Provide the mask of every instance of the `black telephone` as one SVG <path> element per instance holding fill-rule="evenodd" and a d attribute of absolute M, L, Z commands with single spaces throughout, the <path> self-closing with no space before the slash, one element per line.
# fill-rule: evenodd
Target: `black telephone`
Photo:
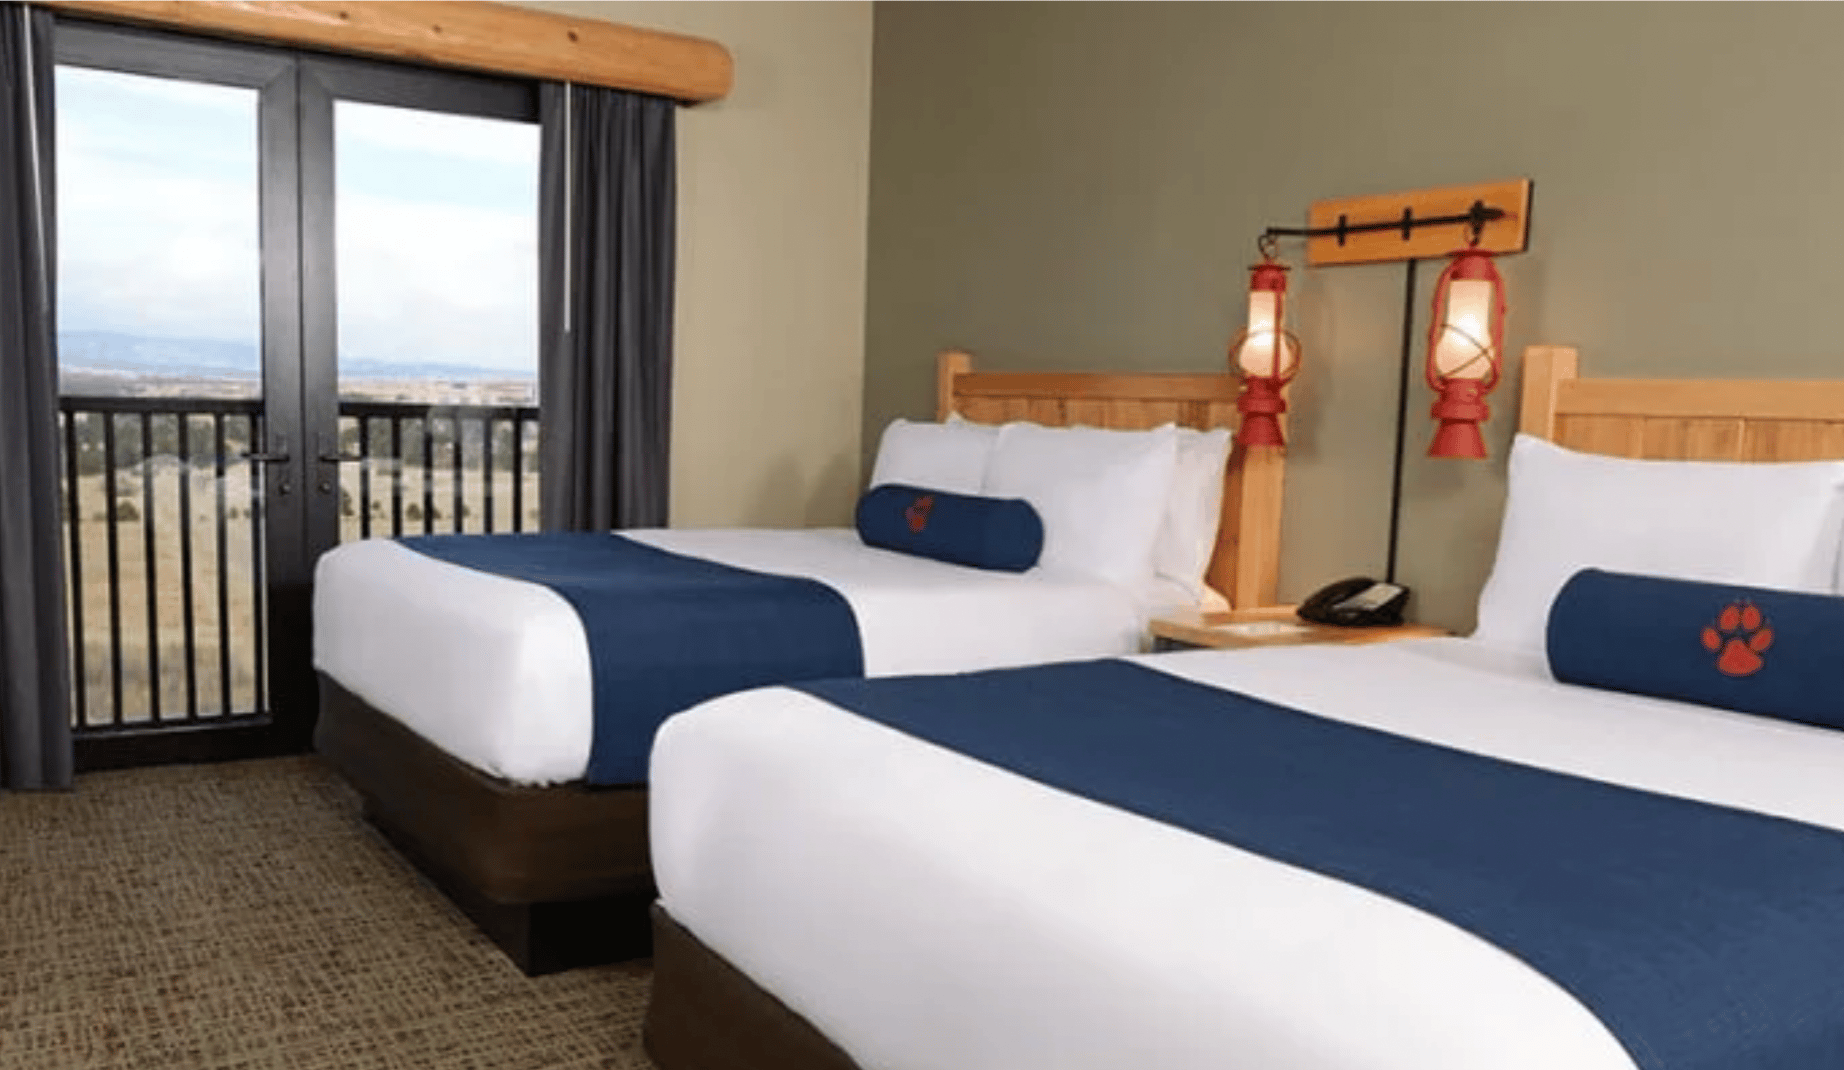
<path fill-rule="evenodd" d="M 1346 627 L 1371 627 L 1397 625 L 1403 622 L 1404 609 L 1409 597 L 1409 589 L 1400 585 L 1364 577 L 1352 577 L 1328 585 L 1313 594 L 1298 607 L 1297 614 L 1301 619 L 1316 623 Z"/>

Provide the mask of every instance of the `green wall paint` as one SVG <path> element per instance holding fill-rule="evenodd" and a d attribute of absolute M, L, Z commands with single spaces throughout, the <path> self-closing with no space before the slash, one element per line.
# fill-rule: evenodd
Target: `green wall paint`
<path fill-rule="evenodd" d="M 1844 274 L 1844 65 L 1836 62 L 1844 5 L 1767 3 L 1449 4 L 884 3 L 876 5 L 864 421 L 867 452 L 889 418 L 930 414 L 934 351 L 950 344 L 972 348 L 985 368 L 1217 369 L 1236 326 L 1255 237 L 1265 225 L 1299 223 L 1314 199 L 1527 176 L 1536 182 L 1529 252 L 1502 261 L 1512 302 L 1508 348 L 1514 357 L 1487 436 L 1493 456 L 1486 464 L 1425 461 L 1430 392 L 1412 385 L 1400 577 L 1416 588 L 1418 617 L 1466 630 L 1496 542 L 1506 450 L 1516 416 L 1518 352 L 1533 341 L 1579 344 L 1588 374 L 1844 377 L 1834 310 Z M 1281 595 L 1295 600 L 1328 579 L 1383 568 L 1405 269 L 1398 265 L 1296 270 L 1294 308 L 1310 361 L 1295 389 Z M 1416 360 L 1423 356 L 1432 261 L 1420 267 Z"/>

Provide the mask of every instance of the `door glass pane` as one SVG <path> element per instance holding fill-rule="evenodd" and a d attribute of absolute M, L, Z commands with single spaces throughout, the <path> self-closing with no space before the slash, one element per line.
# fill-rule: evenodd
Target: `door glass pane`
<path fill-rule="evenodd" d="M 257 92 L 62 65 L 57 71 L 58 323 L 68 562 L 77 726 L 83 728 L 193 721 L 264 709 L 261 471 L 243 457 L 262 436 Z"/>
<path fill-rule="evenodd" d="M 537 225 L 538 128 L 533 124 L 341 101 L 334 111 L 340 440 L 342 454 L 364 460 L 342 465 L 341 538 L 413 532 L 520 530 L 537 526 Z"/>

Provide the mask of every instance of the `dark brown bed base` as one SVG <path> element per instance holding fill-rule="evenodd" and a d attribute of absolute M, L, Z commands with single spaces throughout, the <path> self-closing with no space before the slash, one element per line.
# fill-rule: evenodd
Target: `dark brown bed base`
<path fill-rule="evenodd" d="M 858 1064 L 804 1019 L 727 962 L 655 904 L 653 908 L 654 978 L 644 1035 L 646 1051 L 661 1070 L 861 1070 Z"/>
<path fill-rule="evenodd" d="M 368 820 L 529 976 L 649 955 L 648 908 L 655 896 L 648 854 L 646 792 L 642 787 L 596 788 L 577 783 L 545 787 L 519 786 L 491 777 L 455 759 L 322 674 L 316 749 L 360 794 Z"/>

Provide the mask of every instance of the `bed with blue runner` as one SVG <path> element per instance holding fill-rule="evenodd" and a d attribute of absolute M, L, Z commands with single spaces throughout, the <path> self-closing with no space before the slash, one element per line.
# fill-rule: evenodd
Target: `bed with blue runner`
<path fill-rule="evenodd" d="M 1595 1013 L 1643 1070 L 1834 1070 L 1844 1066 L 1844 835 L 1834 830 L 1518 765 L 1316 716 L 1181 679 L 1128 661 L 1099 661 L 941 677 L 817 682 L 800 688 L 856 714 L 1031 779 L 1379 893 L 1444 919 L 1526 961 Z"/>
<path fill-rule="evenodd" d="M 850 605 L 838 591 L 816 580 L 755 572 L 659 549 L 611 532 L 412 536 L 397 540 L 410 549 L 447 563 L 549 587 L 571 605 L 583 625 L 591 660 L 594 725 L 586 782 L 599 785 L 644 784 L 653 738 L 665 718 L 709 698 L 753 687 L 834 677 L 863 676 L 861 636 Z"/>

